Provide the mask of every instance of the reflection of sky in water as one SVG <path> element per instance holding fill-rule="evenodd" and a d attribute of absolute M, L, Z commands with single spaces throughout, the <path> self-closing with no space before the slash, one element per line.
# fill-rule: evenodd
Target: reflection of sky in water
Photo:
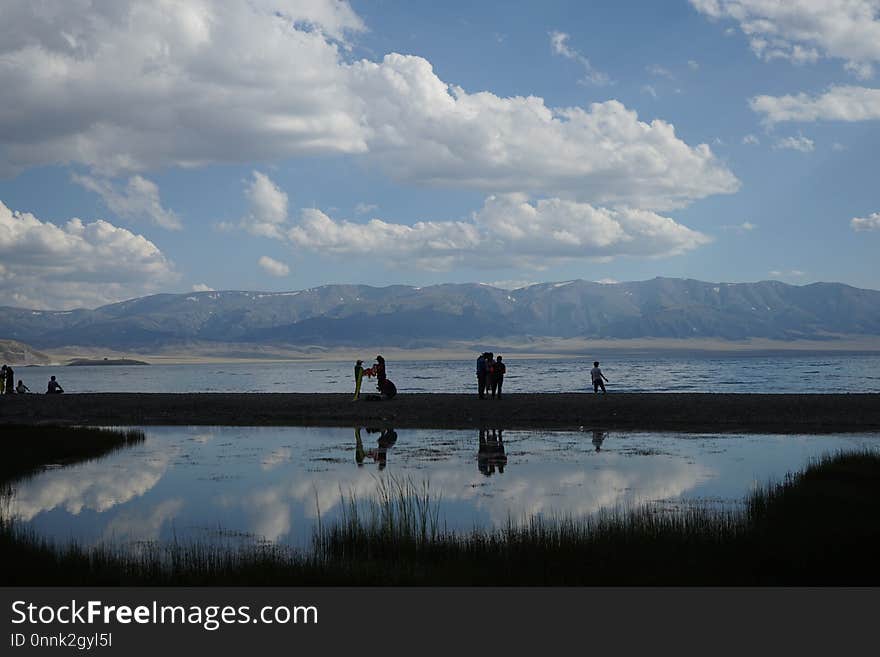
<path fill-rule="evenodd" d="M 9 509 L 39 532 L 63 540 L 72 537 L 84 542 L 189 539 L 230 542 L 244 536 L 298 544 L 308 540 L 319 515 L 325 524 L 338 517 L 342 493 L 364 500 L 375 496 L 379 477 L 409 478 L 417 484 L 427 480 L 436 499 L 441 498 L 441 519 L 450 530 L 501 524 L 533 514 L 589 514 L 603 508 L 651 503 L 674 505 L 681 501 L 736 505 L 755 484 L 764 484 L 805 466 L 810 458 L 841 449 L 880 447 L 879 435 L 795 436 L 742 435 L 732 436 L 624 433 L 517 431 L 492 432 L 400 429 L 394 442 L 379 432 L 359 431 L 363 449 L 359 451 L 354 430 L 330 428 L 150 427 L 146 443 L 85 464 L 48 470 L 19 485 Z"/>

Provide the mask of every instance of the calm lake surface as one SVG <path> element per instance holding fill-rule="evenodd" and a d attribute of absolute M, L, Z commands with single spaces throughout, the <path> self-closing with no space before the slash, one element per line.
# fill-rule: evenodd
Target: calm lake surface
<path fill-rule="evenodd" d="M 129 546 L 145 541 L 191 540 L 228 545 L 254 540 L 307 545 L 320 512 L 324 524 L 339 518 L 342 494 L 368 500 L 375 497 L 380 479 L 411 479 L 417 486 L 429 481 L 433 499 L 438 499 L 442 522 L 450 529 L 497 526 L 533 515 L 587 515 L 605 509 L 651 504 L 672 511 L 688 503 L 736 508 L 753 487 L 782 479 L 786 473 L 804 468 L 811 458 L 841 450 L 880 449 L 880 435 L 734 435 L 601 432 L 398 430 L 392 433 L 357 429 L 285 427 L 147 427 L 145 443 L 84 464 L 49 469 L 18 484 L 12 497 L 3 500 L 3 513 L 16 517 L 41 534 L 62 541 L 75 539 L 84 544 L 113 543 Z"/>
<path fill-rule="evenodd" d="M 880 392 L 880 354 L 782 354 L 769 355 L 669 355 L 599 354 L 567 359 L 529 359 L 505 358 L 508 371 L 503 385 L 506 392 L 565 392 L 587 390 L 592 360 L 599 359 L 609 380 L 608 391 L 637 392 L 824 393 L 839 392 Z M 35 392 L 44 392 L 50 376 L 54 374 L 67 392 L 349 392 L 353 390 L 353 362 L 274 362 L 133 366 L 21 367 L 16 369 L 16 378 L 21 378 Z M 388 361 L 388 375 L 401 392 L 476 392 L 475 359 L 466 361 Z M 365 365 L 369 367 L 375 354 L 364 354 Z M 367 379 L 365 389 L 371 393 L 374 386 Z"/>

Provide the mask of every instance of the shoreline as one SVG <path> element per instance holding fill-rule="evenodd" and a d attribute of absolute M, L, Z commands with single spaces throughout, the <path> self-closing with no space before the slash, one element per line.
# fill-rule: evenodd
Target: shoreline
<path fill-rule="evenodd" d="M 480 400 L 473 394 L 401 394 L 391 401 L 353 401 L 349 393 L 94 393 L 50 395 L 38 394 L 4 396 L 0 401 L 0 425 L 24 425 L 158 426 L 162 425 L 295 426 L 351 427 L 362 426 L 439 429 L 497 428 L 510 429 L 583 429 L 736 433 L 831 433 L 880 432 L 880 393 L 823 394 L 610 393 L 606 395 L 590 393 L 519 393 L 506 395 L 501 399 Z"/>

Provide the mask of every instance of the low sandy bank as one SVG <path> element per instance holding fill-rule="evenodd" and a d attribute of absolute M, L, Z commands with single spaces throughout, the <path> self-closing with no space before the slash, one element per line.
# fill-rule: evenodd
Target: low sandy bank
<path fill-rule="evenodd" d="M 162 394 L 98 393 L 94 394 L 16 395 L 0 398 L 0 424 L 131 425 L 236 425 L 381 426 L 438 428 L 496 427 L 514 429 L 565 429 L 588 428 L 706 432 L 822 433 L 880 431 L 880 394 L 805 395 L 799 394 L 602 394 L 584 393 L 546 394 L 510 394 L 499 400 L 480 400 L 474 395 L 452 394 L 402 394 L 390 401 L 353 401 L 348 394 Z"/>

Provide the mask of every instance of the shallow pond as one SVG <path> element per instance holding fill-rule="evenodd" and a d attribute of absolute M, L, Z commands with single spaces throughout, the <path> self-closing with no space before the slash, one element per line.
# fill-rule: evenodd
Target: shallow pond
<path fill-rule="evenodd" d="M 672 511 L 686 504 L 736 507 L 751 490 L 806 466 L 811 458 L 840 450 L 880 449 L 880 435 L 728 435 L 660 433 L 512 431 L 386 430 L 286 427 L 146 427 L 146 443 L 83 464 L 49 469 L 17 484 L 13 497 L 5 500 L 3 513 L 15 516 L 42 535 L 88 544 L 133 542 L 177 539 L 228 544 L 253 539 L 307 545 L 319 517 L 324 524 L 339 518 L 343 495 L 366 501 L 376 496 L 379 480 L 410 480 L 420 487 L 427 481 L 445 527 L 464 531 L 476 526 L 498 526 L 533 515 L 587 515 L 600 510 L 650 504 Z"/>

